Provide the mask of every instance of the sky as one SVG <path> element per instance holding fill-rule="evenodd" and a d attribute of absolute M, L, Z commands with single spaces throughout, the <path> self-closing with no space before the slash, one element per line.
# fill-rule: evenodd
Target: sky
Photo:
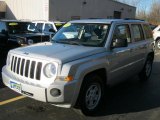
<path fill-rule="evenodd" d="M 117 0 L 121 2 L 125 1 L 127 4 L 127 2 L 130 3 L 134 3 L 132 1 L 139 1 L 141 2 L 136 2 L 139 4 L 134 7 L 137 7 L 137 10 L 146 10 L 146 12 L 149 12 L 150 10 L 151 5 L 153 1 L 160 1 L 158 0 L 134 0 L 130 1 L 132 0 Z M 135 5 L 130 4 L 133 6 Z"/>
<path fill-rule="evenodd" d="M 141 10 L 146 9 L 146 12 L 150 12 L 148 11 L 152 8 L 150 8 L 153 1 L 154 0 L 141 0 L 139 4 L 135 7 L 138 7 L 136 8 L 140 10 L 143 9 Z"/>

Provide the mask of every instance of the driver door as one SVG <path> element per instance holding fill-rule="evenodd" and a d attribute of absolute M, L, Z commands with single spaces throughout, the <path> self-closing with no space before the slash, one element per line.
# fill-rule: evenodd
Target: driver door
<path fill-rule="evenodd" d="M 133 60 L 131 59 L 130 50 L 130 46 L 132 45 L 131 38 L 131 34 L 130 29 L 128 24 L 123 24 L 119 25 L 116 25 L 114 30 L 111 44 L 112 47 L 116 39 L 122 40 L 126 39 L 128 44 L 127 47 L 123 47 L 111 48 L 111 53 L 109 57 L 110 68 L 109 72 L 110 71 L 109 75 L 110 77 L 110 81 L 113 85 L 114 84 L 122 80 L 127 78 L 131 75 L 130 70 L 130 66 Z"/>

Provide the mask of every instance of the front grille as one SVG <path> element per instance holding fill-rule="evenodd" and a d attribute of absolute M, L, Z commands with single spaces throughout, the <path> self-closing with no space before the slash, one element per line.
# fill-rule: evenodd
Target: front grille
<path fill-rule="evenodd" d="M 42 63 L 43 62 L 38 62 L 33 60 L 25 59 L 20 57 L 14 56 L 12 56 L 11 59 L 11 71 L 21 76 L 25 76 L 23 77 L 34 79 L 39 80 L 41 79 Z"/>

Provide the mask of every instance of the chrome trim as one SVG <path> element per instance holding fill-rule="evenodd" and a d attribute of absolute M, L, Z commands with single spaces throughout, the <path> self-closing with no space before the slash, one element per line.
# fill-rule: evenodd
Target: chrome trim
<path fill-rule="evenodd" d="M 140 59 L 134 62 L 128 64 L 115 69 L 110 72 L 112 73 L 118 71 L 132 65 L 139 62 L 144 60 L 146 58 L 141 58 L 143 59 Z"/>
<path fill-rule="evenodd" d="M 115 52 L 117 53 L 121 53 L 132 50 L 130 49 L 124 49 L 126 50 L 122 50 Z"/>

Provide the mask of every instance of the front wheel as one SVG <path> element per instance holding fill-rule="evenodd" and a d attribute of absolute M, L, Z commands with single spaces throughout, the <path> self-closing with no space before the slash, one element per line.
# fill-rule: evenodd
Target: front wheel
<path fill-rule="evenodd" d="M 150 55 L 147 59 L 145 64 L 144 67 L 139 75 L 140 79 L 140 80 L 144 81 L 148 80 L 151 74 L 152 70 L 152 68 L 153 60 L 151 56 Z"/>
<path fill-rule="evenodd" d="M 100 77 L 97 75 L 91 75 L 87 77 L 84 82 L 82 88 L 80 99 L 81 105 L 80 103 L 82 113 L 84 113 L 86 115 L 91 115 L 98 111 L 98 109 L 99 109 L 102 102 L 102 100 L 104 97 L 104 85 L 102 81 L 101 77 Z"/>
<path fill-rule="evenodd" d="M 160 40 L 159 38 L 156 42 L 156 47 L 159 51 L 160 49 Z"/>

